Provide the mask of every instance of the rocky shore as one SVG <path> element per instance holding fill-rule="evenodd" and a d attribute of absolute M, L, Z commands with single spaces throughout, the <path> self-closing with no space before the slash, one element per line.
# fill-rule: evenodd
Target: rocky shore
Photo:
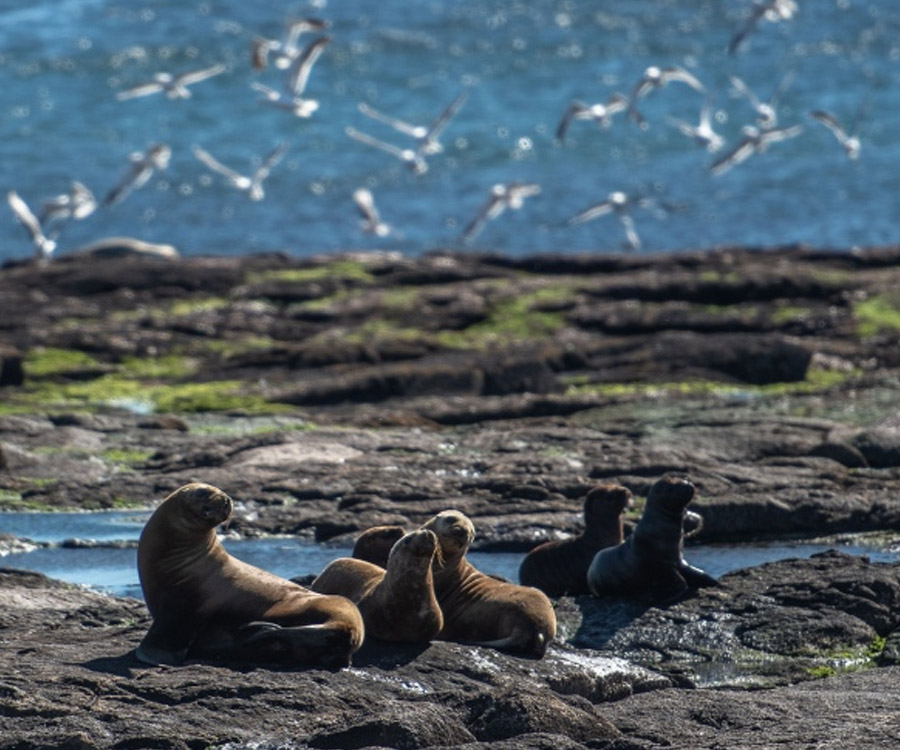
<path fill-rule="evenodd" d="M 149 507 L 188 480 L 209 482 L 225 489 L 239 505 L 231 530 L 244 535 L 279 533 L 339 543 L 380 522 L 416 525 L 440 510 L 458 507 L 476 523 L 476 548 L 519 550 L 578 531 L 582 497 L 598 481 L 618 480 L 637 496 L 632 523 L 652 482 L 669 471 L 692 479 L 704 525 L 697 541 L 727 542 L 895 531 L 900 520 L 900 247 L 844 253 L 782 247 L 775 250 L 731 249 L 657 257 L 552 255 L 519 258 L 441 253 L 413 259 L 378 252 L 302 260 L 280 255 L 181 259 L 69 257 L 46 265 L 6 265 L 0 272 L 0 506 L 5 509 Z M 585 597 L 558 600 L 559 640 L 541 662 L 456 644 L 434 643 L 422 650 L 366 645 L 349 670 L 334 673 L 195 664 L 176 669 L 146 668 L 130 653 L 149 623 L 143 602 L 107 597 L 20 572 L 0 574 L 0 747 L 535 747 L 868 747 L 896 742 L 899 568 L 835 552 L 741 570 L 672 607 Z M 28 542 L 0 538 L 0 552 Z"/>

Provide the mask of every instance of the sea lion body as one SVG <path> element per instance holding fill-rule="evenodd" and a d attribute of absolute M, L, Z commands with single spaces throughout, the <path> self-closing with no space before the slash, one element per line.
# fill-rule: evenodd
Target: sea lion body
<path fill-rule="evenodd" d="M 427 530 L 419 530 L 404 535 L 392 546 L 385 569 L 367 561 L 353 558 L 340 558 L 330 563 L 312 583 L 311 588 L 316 592 L 343 595 L 357 604 L 363 618 L 367 635 L 381 640 L 410 643 L 428 642 L 438 634 L 443 624 L 443 617 L 434 592 L 432 563 L 438 551 L 438 542 L 434 533 Z"/>
<path fill-rule="evenodd" d="M 350 656 L 362 643 L 364 632 L 362 618 L 354 604 L 343 597 L 324 596 L 232 557 L 219 542 L 214 529 L 231 515 L 232 501 L 228 495 L 211 485 L 196 483 L 181 487 L 166 498 L 146 523 L 139 540 L 138 563 L 140 581 L 153 622 L 136 653 L 140 660 L 153 664 L 177 664 L 190 657 L 230 657 L 291 663 L 316 663 L 332 666 L 349 664 Z"/>
<path fill-rule="evenodd" d="M 574 596 L 590 594 L 587 582 L 587 572 L 595 555 L 599 550 L 621 544 L 623 540 L 623 512 L 632 504 L 632 493 L 621 485 L 609 483 L 600 485 L 587 493 L 584 502 L 585 529 L 581 535 L 569 539 L 548 541 L 532 549 L 523 559 L 519 569 L 519 580 L 521 584 L 537 588 L 552 597 L 567 595 Z"/>
<path fill-rule="evenodd" d="M 386 569 L 390 553 L 394 545 L 406 532 L 402 526 L 396 525 L 378 525 L 370 528 L 360 534 L 357 538 L 351 553 L 351 557 L 372 563 Z"/>
<path fill-rule="evenodd" d="M 648 594 L 665 601 L 675 599 L 690 588 L 718 585 L 716 581 L 701 570 L 686 563 L 683 556 L 683 530 L 685 509 L 694 496 L 694 486 L 688 481 L 673 477 L 665 477 L 652 484 L 643 513 L 631 536 L 620 544 L 597 552 L 588 570 L 587 579 L 591 592 L 596 595 L 621 595 L 638 596 Z"/>
<path fill-rule="evenodd" d="M 474 526 L 464 514 L 453 510 L 440 512 L 422 526 L 437 534 L 443 560 L 434 562 L 434 589 L 445 620 L 438 639 L 465 642 L 501 649 L 522 652 L 542 657 L 556 633 L 556 618 L 551 603 L 545 594 L 537 589 L 502 581 L 479 572 L 464 556 L 474 537 Z"/>

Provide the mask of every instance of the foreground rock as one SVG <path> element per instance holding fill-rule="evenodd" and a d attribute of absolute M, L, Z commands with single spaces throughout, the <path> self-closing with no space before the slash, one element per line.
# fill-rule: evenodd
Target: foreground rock
<path fill-rule="evenodd" d="M 27 573 L 0 571 L 0 747 L 21 748 L 244 748 L 485 747 L 561 748 L 750 747 L 773 745 L 861 748 L 887 744 L 897 735 L 892 717 L 900 691 L 900 668 L 895 667 L 900 651 L 893 635 L 900 618 L 898 565 L 878 565 L 835 553 L 807 560 L 776 563 L 726 576 L 721 587 L 662 610 L 587 597 L 560 601 L 561 639 L 543 660 L 523 659 L 482 648 L 437 642 L 423 648 L 366 644 L 346 671 L 274 670 L 252 666 L 193 664 L 177 668 L 147 668 L 132 655 L 148 624 L 146 609 L 139 601 L 107 597 Z M 763 676 L 774 689 L 762 692 L 721 686 L 761 687 Z M 860 671 L 815 680 L 814 676 L 865 667 Z M 720 686 L 680 689 L 691 682 Z M 751 659 L 756 662 L 755 676 L 746 676 Z"/>

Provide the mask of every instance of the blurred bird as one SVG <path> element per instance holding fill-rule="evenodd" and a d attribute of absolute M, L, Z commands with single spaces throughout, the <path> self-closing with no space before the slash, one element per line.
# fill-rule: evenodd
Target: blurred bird
<path fill-rule="evenodd" d="M 91 190 L 79 181 L 73 181 L 69 192 L 46 199 L 42 203 L 38 219 L 41 225 L 58 232 L 71 220 L 79 220 L 89 217 L 96 209 L 98 204 Z"/>
<path fill-rule="evenodd" d="M 748 18 L 732 37 L 728 46 L 728 54 L 735 54 L 742 43 L 757 27 L 760 21 L 764 20 L 773 23 L 791 20 L 798 11 L 798 6 L 795 0 L 764 0 L 756 2 Z"/>
<path fill-rule="evenodd" d="M 443 152 L 443 147 L 438 138 L 453 117 L 468 97 L 468 90 L 464 90 L 428 125 L 414 125 L 380 112 L 365 103 L 359 103 L 359 109 L 362 113 L 371 118 L 388 125 L 396 130 L 413 138 L 417 141 L 417 150 L 423 155 L 431 155 Z"/>
<path fill-rule="evenodd" d="M 687 137 L 693 139 L 696 143 L 712 153 L 721 149 L 724 144 L 724 138 L 719 134 L 715 132 L 712 126 L 710 102 L 708 101 L 701 107 L 698 125 L 692 125 L 682 120 L 668 116 L 666 118 L 669 123 Z"/>
<path fill-rule="evenodd" d="M 13 190 L 8 192 L 8 203 L 16 218 L 25 228 L 30 238 L 37 257 L 41 259 L 47 259 L 56 250 L 56 242 L 45 235 L 40 222 L 17 192 Z"/>
<path fill-rule="evenodd" d="M 763 129 L 775 128 L 778 121 L 776 106 L 777 101 L 791 83 L 794 76 L 793 72 L 790 72 L 783 77 L 766 102 L 761 101 L 743 81 L 736 76 L 731 76 L 730 80 L 733 87 L 739 95 L 743 96 L 748 100 L 755 111 L 759 127 Z"/>
<path fill-rule="evenodd" d="M 191 91 L 186 87 L 224 72 L 227 67 L 223 64 L 218 64 L 207 68 L 176 75 L 166 72 L 159 72 L 155 74 L 152 81 L 117 93 L 116 96 L 119 101 L 148 95 L 165 91 L 168 98 L 173 99 L 186 99 L 191 97 Z"/>
<path fill-rule="evenodd" d="M 359 188 L 353 192 L 353 199 L 362 218 L 360 223 L 363 231 L 373 234 L 379 237 L 384 237 L 390 234 L 391 230 L 390 226 L 381 220 L 379 213 L 375 206 L 373 194 L 366 188 Z"/>
<path fill-rule="evenodd" d="M 271 169 L 282 159 L 287 147 L 286 143 L 281 143 L 274 148 L 262 161 L 250 176 L 243 175 L 228 167 L 217 160 L 208 152 L 198 145 L 191 147 L 195 157 L 210 169 L 226 177 L 230 185 L 239 190 L 246 192 L 250 200 L 259 201 L 264 197 L 263 183 L 270 173 Z"/>
<path fill-rule="evenodd" d="M 143 186 L 150 178 L 156 170 L 165 170 L 168 166 L 171 156 L 171 148 L 165 144 L 152 144 L 145 153 L 135 152 L 130 155 L 130 167 L 118 184 L 107 193 L 102 202 L 102 206 L 110 206 L 124 199 L 130 192 Z"/>
<path fill-rule="evenodd" d="M 463 242 L 469 242 L 479 233 L 487 222 L 500 216 L 506 209 L 517 210 L 523 206 L 525 199 L 540 194 L 540 188 L 539 184 L 514 181 L 506 183 L 497 183 L 492 187 L 488 198 L 474 218 L 469 223 L 463 232 L 462 237 Z"/>
<path fill-rule="evenodd" d="M 303 98 L 303 94 L 306 88 L 312 69 L 325 47 L 332 39 L 327 36 L 322 36 L 311 42 L 293 62 L 281 91 L 276 90 L 255 81 L 251 84 L 253 88 L 264 95 L 262 101 L 276 107 L 290 111 L 298 117 L 309 118 L 319 107 L 319 103 L 316 99 Z"/>
<path fill-rule="evenodd" d="M 610 127 L 612 115 L 628 110 L 628 98 L 623 94 L 616 92 L 611 95 L 605 103 L 597 103 L 588 105 L 576 100 L 572 102 L 564 114 L 558 125 L 555 136 L 558 141 L 563 142 L 572 120 L 592 120 L 605 128 Z"/>
<path fill-rule="evenodd" d="M 819 122 L 829 129 L 843 148 L 848 158 L 855 161 L 858 157 L 861 147 L 861 143 L 858 135 L 862 119 L 868 105 L 868 98 L 867 96 L 858 109 L 849 130 L 845 130 L 835 116 L 826 110 L 814 110 L 809 113 L 810 117 Z"/>
<path fill-rule="evenodd" d="M 799 135 L 804 128 L 800 125 L 796 125 L 784 128 L 773 128 L 766 130 L 761 130 L 751 125 L 742 127 L 742 138 L 732 149 L 712 163 L 709 168 L 710 173 L 715 176 L 720 175 L 734 166 L 743 162 L 755 153 L 761 153 L 765 151 L 769 144 L 785 140 Z"/>
<path fill-rule="evenodd" d="M 637 108 L 637 102 L 646 96 L 652 91 L 666 87 L 671 82 L 679 82 L 687 85 L 699 92 L 705 92 L 705 87 L 695 76 L 685 69 L 677 66 L 662 68 L 655 66 L 648 66 L 634 87 L 630 99 L 628 110 L 630 115 L 643 130 L 648 127 L 645 119 Z"/>
<path fill-rule="evenodd" d="M 659 206 L 653 198 L 642 196 L 630 196 L 621 191 L 614 191 L 608 195 L 604 201 L 591 206 L 569 219 L 567 223 L 571 225 L 581 224 L 611 213 L 616 214 L 625 232 L 626 237 L 625 248 L 629 250 L 639 250 L 642 244 L 636 230 L 635 224 L 630 213 L 632 206 L 652 208 Z"/>
<path fill-rule="evenodd" d="M 284 70 L 288 68 L 302 52 L 297 43 L 299 38 L 302 34 L 316 31 L 322 32 L 331 25 L 326 21 L 313 18 L 302 18 L 288 21 L 284 37 L 281 41 L 269 39 L 258 36 L 254 37 L 252 45 L 252 64 L 254 69 L 259 70 L 267 67 L 269 54 L 274 52 L 273 61 L 276 68 Z"/>
<path fill-rule="evenodd" d="M 362 143 L 379 149 L 394 156 L 404 162 L 415 174 L 420 175 L 428 172 L 428 165 L 418 150 L 410 148 L 404 149 L 378 139 L 355 129 L 348 125 L 344 130 L 348 136 Z"/>

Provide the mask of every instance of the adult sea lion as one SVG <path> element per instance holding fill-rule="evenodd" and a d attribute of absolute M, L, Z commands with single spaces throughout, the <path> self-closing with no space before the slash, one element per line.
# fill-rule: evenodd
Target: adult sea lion
<path fill-rule="evenodd" d="M 473 643 L 494 648 L 523 652 L 541 657 L 556 634 L 556 618 L 551 603 L 545 594 L 537 589 L 502 581 L 479 572 L 465 557 L 475 534 L 473 523 L 462 513 L 455 510 L 447 510 L 437 514 L 421 527 L 436 533 L 441 549 L 442 560 L 434 560 L 434 588 L 444 619 L 443 627 L 438 635 L 439 639 Z"/>
<path fill-rule="evenodd" d="M 312 590 L 325 594 L 341 594 L 357 604 L 365 624 L 366 635 L 387 641 L 414 643 L 428 642 L 438 634 L 443 624 L 443 617 L 434 592 L 432 563 L 439 550 L 436 534 L 429 530 L 417 530 L 404 535 L 391 548 L 385 569 L 364 560 L 345 557 L 332 561 L 311 584 Z"/>
<path fill-rule="evenodd" d="M 162 502 L 144 526 L 138 546 L 138 569 L 145 600 L 154 621 L 135 653 L 140 660 L 152 664 L 178 664 L 191 657 L 226 657 L 297 664 L 349 665 L 351 654 L 359 648 L 364 638 L 363 620 L 356 606 L 345 597 L 321 595 L 232 557 L 219 542 L 214 528 L 229 518 L 234 503 L 225 492 L 208 484 L 192 483 L 177 489 Z"/>
<path fill-rule="evenodd" d="M 566 595 L 576 596 L 590 594 L 587 582 L 587 571 L 596 553 L 601 549 L 618 545 L 623 541 L 623 513 L 632 503 L 632 494 L 626 487 L 612 483 L 604 483 L 590 490 L 584 498 L 584 530 L 581 535 L 569 539 L 549 541 L 539 545 L 525 555 L 519 569 L 519 580 L 521 584 L 538 588 L 551 597 Z"/>
<path fill-rule="evenodd" d="M 386 567 L 391 550 L 396 542 L 406 533 L 404 527 L 397 525 L 378 525 L 370 528 L 360 534 L 355 541 L 351 557 L 369 562 L 384 568 Z"/>
<path fill-rule="evenodd" d="M 616 594 L 637 596 L 648 594 L 665 601 L 675 599 L 688 589 L 718 585 L 714 579 L 701 570 L 690 565 L 683 559 L 683 526 L 685 509 L 696 493 L 693 484 L 684 479 L 668 476 L 656 481 L 650 489 L 642 516 L 631 535 L 621 544 L 597 552 L 588 570 L 587 580 L 590 591 L 596 595 Z"/>

